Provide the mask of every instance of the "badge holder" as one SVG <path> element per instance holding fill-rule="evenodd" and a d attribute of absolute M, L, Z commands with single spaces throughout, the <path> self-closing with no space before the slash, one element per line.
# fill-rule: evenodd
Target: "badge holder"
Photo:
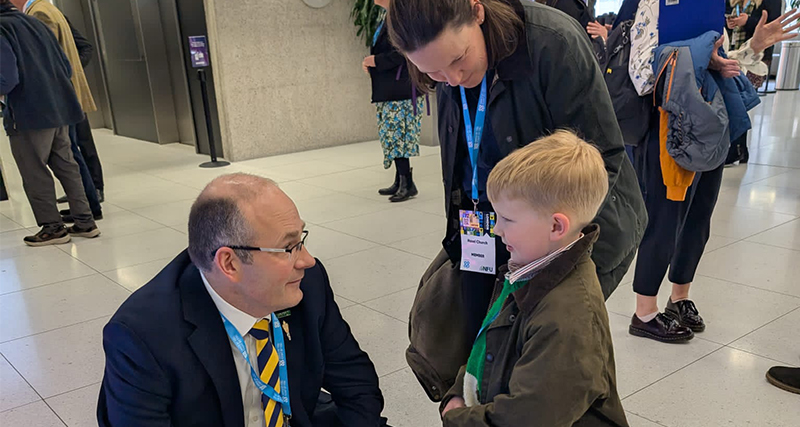
<path fill-rule="evenodd" d="M 492 212 L 482 212 L 477 210 L 477 203 L 475 203 L 475 210 L 459 210 L 461 247 L 462 256 L 460 270 L 495 275 L 496 271 L 496 252 L 494 228 L 496 221 L 496 214 Z"/>

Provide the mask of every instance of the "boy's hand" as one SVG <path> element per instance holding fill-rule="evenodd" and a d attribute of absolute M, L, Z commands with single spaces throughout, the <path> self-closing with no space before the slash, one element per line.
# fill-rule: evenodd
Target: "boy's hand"
<path fill-rule="evenodd" d="M 456 396 L 451 399 L 446 406 L 442 412 L 442 416 L 443 418 L 446 414 L 446 413 L 453 409 L 457 408 L 466 407 L 465 400 L 461 397 Z"/>

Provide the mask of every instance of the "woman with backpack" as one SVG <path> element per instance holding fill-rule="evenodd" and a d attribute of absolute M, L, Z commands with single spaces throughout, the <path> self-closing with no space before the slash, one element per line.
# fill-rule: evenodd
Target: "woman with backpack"
<path fill-rule="evenodd" d="M 401 202 L 418 195 L 418 190 L 413 180 L 409 157 L 419 156 L 419 142 L 421 130 L 423 99 L 416 97 L 403 56 L 391 45 L 385 23 L 384 14 L 374 35 L 370 55 L 363 60 L 362 69 L 371 76 L 372 88 L 372 101 L 376 106 L 380 141 L 383 149 L 384 159 L 383 165 L 386 170 L 394 163 L 396 170 L 394 183 L 389 187 L 378 190 L 379 194 L 389 197 L 390 202 Z M 391 0 L 374 0 L 375 4 L 388 10 Z"/>

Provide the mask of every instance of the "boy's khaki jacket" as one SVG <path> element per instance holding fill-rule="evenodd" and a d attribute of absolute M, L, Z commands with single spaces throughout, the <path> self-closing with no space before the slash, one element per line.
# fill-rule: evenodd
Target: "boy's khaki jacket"
<path fill-rule="evenodd" d="M 486 360 L 479 406 L 451 410 L 444 418 L 443 427 L 505 427 L 628 426 L 616 385 L 614 355 L 608 317 L 595 266 L 589 255 L 599 233 L 598 225 L 591 225 L 584 230 L 585 237 L 539 272 L 528 284 L 510 295 L 497 319 L 487 329 Z M 462 396 L 465 367 L 461 367 L 455 384 L 444 397 L 441 408 L 445 407 L 453 396 Z M 496 283 L 493 301 L 500 293 L 504 282 L 502 273 Z"/>

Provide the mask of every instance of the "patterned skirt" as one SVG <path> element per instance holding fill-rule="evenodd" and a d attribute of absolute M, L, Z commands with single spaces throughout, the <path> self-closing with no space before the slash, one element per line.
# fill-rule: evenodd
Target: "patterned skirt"
<path fill-rule="evenodd" d="M 421 123 L 424 105 L 424 97 L 419 97 L 416 116 L 414 112 L 412 100 L 382 102 L 376 103 L 379 135 L 384 155 L 384 168 L 391 168 L 394 158 L 407 158 L 419 155 L 419 142 L 421 130 Z"/>

